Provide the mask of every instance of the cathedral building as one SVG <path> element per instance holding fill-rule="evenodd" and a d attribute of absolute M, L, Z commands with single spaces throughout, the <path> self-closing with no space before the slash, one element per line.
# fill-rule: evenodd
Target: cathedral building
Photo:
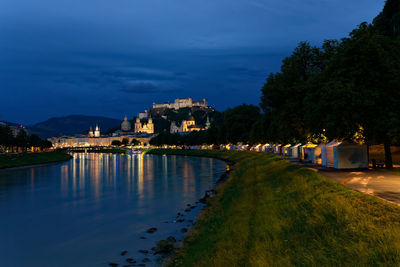
<path fill-rule="evenodd" d="M 90 131 L 89 129 L 88 137 L 100 137 L 101 133 L 100 135 L 100 129 L 98 125 L 96 125 L 94 132 L 91 126 L 90 127 Z"/>
<path fill-rule="evenodd" d="M 144 133 L 153 134 L 154 132 L 154 126 L 151 116 L 148 120 L 148 123 L 144 123 L 142 124 L 139 117 L 136 119 L 135 126 L 135 133 Z"/>
<path fill-rule="evenodd" d="M 94 131 L 91 126 L 87 136 L 79 135 L 69 137 L 67 136 L 49 138 L 48 140 L 53 144 L 54 148 L 81 147 L 104 147 L 111 146 L 113 141 L 118 141 L 122 142 L 124 139 L 128 139 L 130 144 L 133 139 L 137 140 L 145 144 L 149 144 L 150 140 L 155 136 L 154 131 L 154 125 L 152 119 L 153 118 L 149 118 L 147 123 L 142 124 L 138 117 L 133 130 L 131 124 L 126 115 L 121 124 L 121 129 L 116 131 L 111 134 L 101 136 L 100 128 L 97 124 Z"/>
<path fill-rule="evenodd" d="M 127 116 L 125 116 L 124 120 L 121 124 L 121 130 L 125 132 L 129 132 L 131 129 L 131 124 L 127 118 Z"/>

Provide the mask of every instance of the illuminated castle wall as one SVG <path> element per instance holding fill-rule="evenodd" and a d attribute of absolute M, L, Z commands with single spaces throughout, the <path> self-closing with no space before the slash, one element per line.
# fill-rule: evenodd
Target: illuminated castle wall
<path fill-rule="evenodd" d="M 203 99 L 202 101 L 193 101 L 193 100 L 190 96 L 189 98 L 181 99 L 175 99 L 174 103 L 169 103 L 159 104 L 153 103 L 153 109 L 165 108 L 179 110 L 177 109 L 184 108 L 190 107 L 188 108 L 197 107 L 208 107 L 208 103 L 207 99 Z"/>

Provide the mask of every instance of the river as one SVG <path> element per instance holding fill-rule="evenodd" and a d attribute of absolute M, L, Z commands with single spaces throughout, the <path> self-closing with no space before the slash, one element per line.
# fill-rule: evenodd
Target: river
<path fill-rule="evenodd" d="M 136 155 L 123 155 L 92 153 L 75 153 L 72 160 L 62 163 L 42 166 L 0 171 L 0 266 L 10 267 L 33 266 L 106 266 L 110 263 L 127 264 L 126 259 L 133 258 L 140 264 L 145 257 L 150 259 L 146 266 L 157 266 L 157 257 L 143 254 L 137 250 L 149 250 L 154 246 L 156 241 L 172 236 L 179 240 L 183 238 L 181 229 L 190 227 L 188 220 L 194 220 L 203 205 L 196 203 L 206 190 L 215 187 L 215 183 L 225 170 L 226 164 L 218 159 L 174 156 Z M 178 212 L 185 214 L 183 223 L 176 222 Z M 155 226 L 158 230 L 151 235 L 145 231 Z M 188 204 L 197 206 L 189 212 L 185 211 Z M 129 251 L 125 256 L 121 256 L 121 251 Z"/>

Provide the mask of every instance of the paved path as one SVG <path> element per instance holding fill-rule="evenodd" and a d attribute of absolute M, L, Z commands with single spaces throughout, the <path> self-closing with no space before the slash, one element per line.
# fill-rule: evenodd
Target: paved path
<path fill-rule="evenodd" d="M 351 188 L 364 193 L 377 196 L 389 201 L 400 204 L 400 176 L 389 172 L 376 170 L 354 171 L 330 171 L 318 170 L 318 172 L 326 177 Z"/>
<path fill-rule="evenodd" d="M 353 189 L 363 193 L 373 195 L 394 203 L 400 204 L 400 175 L 381 170 L 353 170 L 349 171 L 341 170 L 337 170 L 329 168 L 325 168 L 311 164 L 304 163 L 288 160 L 291 162 L 313 170 L 323 175 L 328 178 Z"/>

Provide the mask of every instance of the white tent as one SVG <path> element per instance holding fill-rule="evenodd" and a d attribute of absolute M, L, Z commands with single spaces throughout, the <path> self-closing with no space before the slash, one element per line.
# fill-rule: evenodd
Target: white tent
<path fill-rule="evenodd" d="M 313 155 L 312 159 L 312 163 L 316 164 L 321 165 L 322 160 L 321 155 L 322 150 L 322 146 L 325 146 L 325 143 L 322 143 L 320 144 L 314 148 L 313 147 L 313 151 L 311 152 Z"/>
<path fill-rule="evenodd" d="M 290 156 L 290 154 L 291 150 L 289 149 L 291 146 L 292 145 L 288 144 L 282 147 L 282 154 L 285 156 Z"/>
<path fill-rule="evenodd" d="M 273 146 L 275 145 L 271 144 L 268 144 L 266 148 L 266 151 L 270 153 L 273 152 Z"/>
<path fill-rule="evenodd" d="M 325 145 L 321 145 L 321 160 L 322 166 L 334 168 L 339 169 L 349 169 L 368 168 L 368 154 L 366 145 L 360 145 L 352 143 L 346 142 L 339 142 L 335 140 L 324 146 Z"/>
<path fill-rule="evenodd" d="M 277 154 L 281 154 L 281 150 L 282 146 L 281 144 L 277 144 L 276 146 L 275 144 L 275 148 L 274 153 Z"/>
<path fill-rule="evenodd" d="M 263 145 L 262 146 L 262 152 L 267 152 L 267 147 L 268 149 L 269 144 L 265 144 Z"/>
<path fill-rule="evenodd" d="M 327 167 L 328 166 L 327 161 L 327 151 L 326 153 L 327 144 L 323 144 L 322 146 L 321 144 L 321 166 Z"/>
<path fill-rule="evenodd" d="M 362 145 L 346 142 L 342 142 L 337 145 L 333 147 L 334 159 L 334 168 L 339 169 L 351 169 L 368 168 L 368 154 L 366 145 Z"/>
<path fill-rule="evenodd" d="M 257 145 L 252 147 L 251 150 L 259 152 L 262 152 L 262 145 L 260 144 Z"/>
<path fill-rule="evenodd" d="M 298 147 L 302 145 L 301 144 L 297 144 L 295 145 L 290 147 L 291 153 L 291 157 L 294 158 L 298 158 Z"/>
<path fill-rule="evenodd" d="M 332 168 L 334 167 L 334 147 L 335 147 L 340 144 L 340 143 L 335 140 L 326 145 L 326 159 L 327 163 L 326 166 Z"/>
<path fill-rule="evenodd" d="M 314 158 L 314 150 L 317 146 L 317 145 L 310 142 L 309 141 L 306 145 L 302 146 L 302 160 L 312 162 Z"/>

